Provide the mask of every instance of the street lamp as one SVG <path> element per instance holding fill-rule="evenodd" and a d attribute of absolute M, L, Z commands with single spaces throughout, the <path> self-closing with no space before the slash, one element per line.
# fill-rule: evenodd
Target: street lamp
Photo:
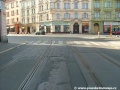
<path fill-rule="evenodd" d="M 110 22 L 110 35 L 112 38 L 112 22 Z"/>

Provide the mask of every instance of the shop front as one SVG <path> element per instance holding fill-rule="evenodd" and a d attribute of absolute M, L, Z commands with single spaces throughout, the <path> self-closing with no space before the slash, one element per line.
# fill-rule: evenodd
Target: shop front
<path fill-rule="evenodd" d="M 120 22 L 104 22 L 104 27 L 103 32 L 106 33 L 110 33 L 111 29 L 113 30 L 111 31 L 115 31 L 120 30 Z"/>
<path fill-rule="evenodd" d="M 82 25 L 82 33 L 89 33 L 89 22 L 83 22 Z"/>

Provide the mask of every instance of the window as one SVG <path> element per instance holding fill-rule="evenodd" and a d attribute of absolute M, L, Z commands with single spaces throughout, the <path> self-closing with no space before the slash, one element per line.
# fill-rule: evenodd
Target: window
<path fill-rule="evenodd" d="M 22 24 L 25 24 L 25 20 L 26 19 L 22 18 Z"/>
<path fill-rule="evenodd" d="M 88 9 L 88 3 L 82 3 L 82 9 Z"/>
<path fill-rule="evenodd" d="M 47 20 L 49 20 L 49 15 L 47 13 Z"/>
<path fill-rule="evenodd" d="M 35 14 L 35 9 L 32 9 L 32 14 Z"/>
<path fill-rule="evenodd" d="M 14 11 L 15 10 L 11 11 L 11 16 L 14 16 Z"/>
<path fill-rule="evenodd" d="M 25 11 L 22 11 L 22 16 L 25 16 Z"/>
<path fill-rule="evenodd" d="M 120 18 L 120 12 L 116 12 L 116 18 Z"/>
<path fill-rule="evenodd" d="M 94 8 L 100 8 L 100 2 L 94 2 Z"/>
<path fill-rule="evenodd" d="M 116 8 L 120 8 L 120 2 L 116 2 Z"/>
<path fill-rule="evenodd" d="M 78 19 L 78 13 L 75 13 L 74 16 L 75 19 Z"/>
<path fill-rule="evenodd" d="M 74 3 L 74 9 L 78 9 L 78 3 Z"/>
<path fill-rule="evenodd" d="M 104 4 L 104 7 L 111 7 L 111 2 L 110 1 L 106 1 Z"/>
<path fill-rule="evenodd" d="M 35 1 L 32 1 L 32 6 L 35 6 Z"/>
<path fill-rule="evenodd" d="M 9 17 L 9 12 L 6 12 L 6 16 Z"/>
<path fill-rule="evenodd" d="M 87 13 L 83 13 L 82 18 L 87 19 L 88 18 L 88 14 Z"/>
<path fill-rule="evenodd" d="M 70 14 L 69 13 L 65 13 L 64 16 L 64 18 L 70 18 Z"/>
<path fill-rule="evenodd" d="M 17 9 L 16 12 L 17 16 L 19 14 Z"/>
<path fill-rule="evenodd" d="M 60 19 L 60 15 L 61 14 L 57 13 L 56 18 L 59 19 Z"/>
<path fill-rule="evenodd" d="M 17 23 L 19 21 L 18 17 L 17 19 Z"/>
<path fill-rule="evenodd" d="M 13 19 L 12 17 L 11 22 L 14 23 L 14 18 Z"/>
<path fill-rule="evenodd" d="M 15 2 L 11 3 L 11 8 L 14 8 L 14 3 Z"/>
<path fill-rule="evenodd" d="M 27 15 L 29 15 L 29 10 L 27 10 Z"/>
<path fill-rule="evenodd" d="M 70 9 L 70 3 L 64 3 L 64 9 Z"/>
<path fill-rule="evenodd" d="M 6 9 L 9 9 L 9 5 L 10 4 L 6 5 Z"/>
<path fill-rule="evenodd" d="M 60 32 L 61 28 L 61 26 L 59 25 L 55 25 L 55 32 Z"/>
<path fill-rule="evenodd" d="M 27 23 L 29 23 L 29 18 L 27 18 Z"/>
<path fill-rule="evenodd" d="M 94 15 L 95 18 L 100 18 L 100 13 L 99 12 L 95 12 Z"/>
<path fill-rule="evenodd" d="M 7 19 L 7 24 L 9 24 L 9 19 Z"/>
<path fill-rule="evenodd" d="M 60 9 L 60 3 L 57 3 L 57 9 Z"/>
<path fill-rule="evenodd" d="M 24 8 L 25 7 L 25 3 L 21 3 L 21 7 Z"/>
<path fill-rule="evenodd" d="M 111 12 L 106 12 L 104 17 L 107 18 L 111 18 Z"/>
<path fill-rule="evenodd" d="M 18 7 L 18 1 L 16 1 L 16 7 Z"/>

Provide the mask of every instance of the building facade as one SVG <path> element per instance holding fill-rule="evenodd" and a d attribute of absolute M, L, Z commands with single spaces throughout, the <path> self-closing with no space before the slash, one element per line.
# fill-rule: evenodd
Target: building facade
<path fill-rule="evenodd" d="M 0 42 L 8 42 L 7 32 L 6 27 L 6 17 L 5 4 L 5 0 L 1 0 L 0 3 Z"/>
<path fill-rule="evenodd" d="M 21 26 L 20 17 L 20 0 L 7 0 L 5 4 L 6 6 L 6 16 L 7 30 L 9 32 L 16 32 L 14 33 L 19 34 L 21 32 L 20 27 L 21 27 L 20 24 Z"/>
<path fill-rule="evenodd" d="M 21 26 L 22 32 L 29 33 L 33 33 L 37 31 L 39 31 L 39 27 L 38 24 L 39 22 L 38 21 L 39 19 L 37 15 L 38 13 L 38 0 L 21 0 L 21 11 L 20 9 L 21 13 Z"/>
<path fill-rule="evenodd" d="M 109 33 L 115 30 L 120 30 L 120 0 L 93 0 L 92 3 L 92 33 L 99 33 L 97 32 L 105 33 Z"/>
<path fill-rule="evenodd" d="M 38 4 L 39 9 L 38 13 L 39 21 L 39 28 L 45 27 L 44 28 L 46 33 L 56 33 L 60 32 L 67 33 L 71 32 L 74 33 L 90 33 L 91 25 L 91 0 L 47 0 L 49 1 L 44 0 L 40 0 Z"/>

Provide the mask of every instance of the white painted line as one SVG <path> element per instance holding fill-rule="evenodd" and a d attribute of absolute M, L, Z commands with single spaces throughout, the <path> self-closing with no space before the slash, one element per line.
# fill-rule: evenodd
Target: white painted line
<path fill-rule="evenodd" d="M 0 54 L 4 53 L 13 49 L 23 45 L 27 43 L 23 43 L 14 47 L 12 47 L 6 50 L 0 52 Z"/>

